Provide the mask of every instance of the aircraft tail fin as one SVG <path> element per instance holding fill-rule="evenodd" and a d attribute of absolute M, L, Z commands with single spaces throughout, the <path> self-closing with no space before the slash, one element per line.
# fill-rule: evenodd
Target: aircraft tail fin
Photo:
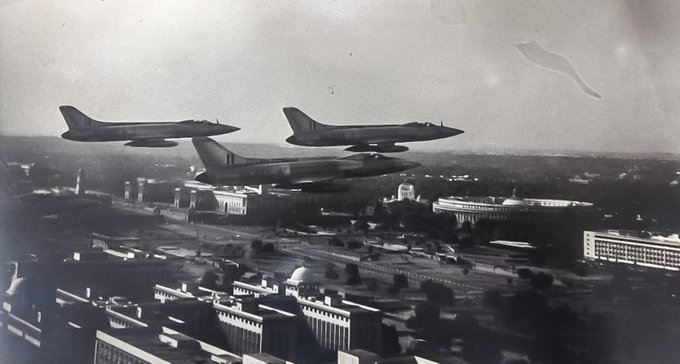
<path fill-rule="evenodd" d="M 212 139 L 205 137 L 192 138 L 192 141 L 198 154 L 206 169 L 209 170 L 216 167 L 226 167 L 234 165 L 250 164 L 258 159 L 248 158 L 237 155 L 230 151 L 220 144 Z"/>
<path fill-rule="evenodd" d="M 329 129 L 332 128 L 331 126 L 322 124 L 317 122 L 301 111 L 299 109 L 291 107 L 283 108 L 284 113 L 289 122 L 294 134 L 301 133 L 309 132 L 317 130 Z"/>
<path fill-rule="evenodd" d="M 74 107 L 72 106 L 65 105 L 59 107 L 60 110 L 70 130 L 71 129 L 83 129 L 104 124 L 104 123 L 93 119 L 89 117 Z"/>

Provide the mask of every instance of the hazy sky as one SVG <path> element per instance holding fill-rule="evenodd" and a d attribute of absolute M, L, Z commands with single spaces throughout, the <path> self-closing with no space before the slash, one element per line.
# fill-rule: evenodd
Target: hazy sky
<path fill-rule="evenodd" d="M 84 1 L 4 0 L 0 8 L 0 133 L 6 135 L 58 135 L 67 129 L 57 106 L 70 103 L 99 120 L 168 120 L 201 117 L 241 127 L 242 131 L 218 137 L 218 141 L 282 143 L 291 132 L 280 108 L 294 105 L 321 122 L 344 124 L 439 121 L 467 132 L 454 138 L 410 145 L 415 150 L 483 150 L 524 149 L 647 152 L 680 152 L 680 1 L 474 1 L 468 0 L 342 1 Z M 568 74 L 534 64 L 516 48 L 532 41 L 567 60 L 580 77 L 583 88 Z M 602 98 L 591 97 L 582 90 L 590 88 Z"/>

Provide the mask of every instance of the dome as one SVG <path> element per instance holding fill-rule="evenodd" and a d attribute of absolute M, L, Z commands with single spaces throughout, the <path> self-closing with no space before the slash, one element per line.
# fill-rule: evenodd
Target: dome
<path fill-rule="evenodd" d="M 505 199 L 502 204 L 504 206 L 528 206 L 528 203 L 523 199 L 515 197 L 512 197 Z"/>
<path fill-rule="evenodd" d="M 311 280 L 310 279 L 310 273 L 308 269 L 304 267 L 299 267 L 294 271 L 289 279 L 291 281 L 302 282 Z"/>

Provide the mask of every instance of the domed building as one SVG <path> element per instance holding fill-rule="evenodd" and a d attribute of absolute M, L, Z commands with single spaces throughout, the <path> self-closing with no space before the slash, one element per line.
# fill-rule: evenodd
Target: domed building
<path fill-rule="evenodd" d="M 502 203 L 502 206 L 528 206 L 529 204 L 525 199 L 519 198 L 513 196 L 504 200 Z"/>
<path fill-rule="evenodd" d="M 411 200 L 415 200 L 416 197 L 415 192 L 415 187 L 411 184 L 406 182 L 401 184 L 398 186 L 397 197 L 398 201 L 402 201 L 406 199 Z"/>
<path fill-rule="evenodd" d="M 285 294 L 297 297 L 306 297 L 318 294 L 319 290 L 319 283 L 315 281 L 310 270 L 303 266 L 295 269 L 290 278 L 285 281 Z"/>
<path fill-rule="evenodd" d="M 484 197 L 451 196 L 439 198 L 432 206 L 433 212 L 453 214 L 459 223 L 468 222 L 475 224 L 478 220 L 486 219 L 494 221 L 558 221 L 565 218 L 589 216 L 595 211 L 593 203 L 569 200 L 521 198 L 516 196 L 508 197 L 500 197 L 490 196 Z"/>
<path fill-rule="evenodd" d="M 397 195 L 392 195 L 391 197 L 387 197 L 383 199 L 383 204 L 389 204 L 395 202 L 405 201 L 409 201 L 427 204 L 428 202 L 427 200 L 423 200 L 420 195 L 416 195 L 415 188 L 413 184 L 406 182 L 399 184 L 397 191 Z"/>

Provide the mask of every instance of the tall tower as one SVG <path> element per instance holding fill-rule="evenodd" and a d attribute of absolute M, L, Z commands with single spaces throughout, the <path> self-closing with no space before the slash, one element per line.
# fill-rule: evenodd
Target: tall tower
<path fill-rule="evenodd" d="M 124 197 L 126 201 L 130 199 L 131 186 L 131 182 L 129 181 L 125 181 Z"/>
<path fill-rule="evenodd" d="M 84 186 L 85 182 L 85 178 L 84 171 L 81 167 L 78 171 L 77 177 L 76 181 L 75 194 L 80 195 L 84 195 L 85 193 L 85 188 Z"/>

